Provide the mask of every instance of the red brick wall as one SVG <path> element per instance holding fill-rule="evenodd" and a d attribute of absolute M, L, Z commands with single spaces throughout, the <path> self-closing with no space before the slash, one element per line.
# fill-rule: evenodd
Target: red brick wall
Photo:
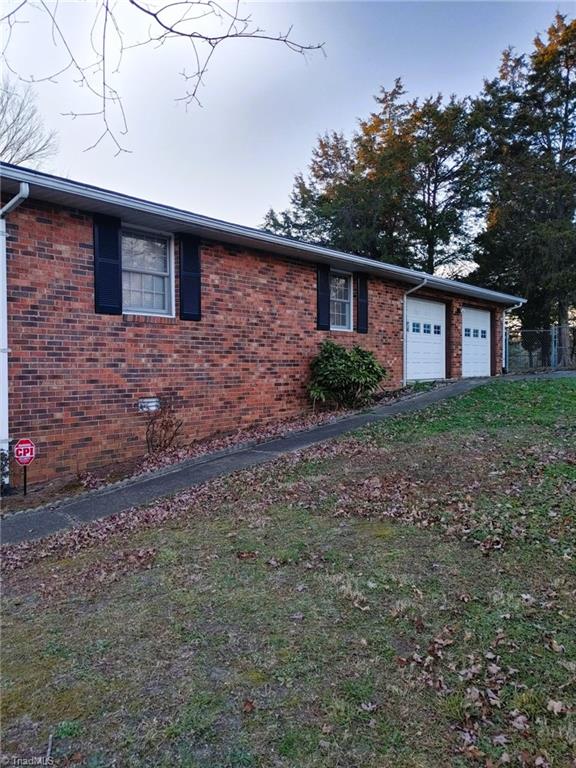
<path fill-rule="evenodd" d="M 343 344 L 357 343 L 374 351 L 389 373 L 387 387 L 399 387 L 402 379 L 402 298 L 405 287 L 373 278 L 369 279 L 369 334 L 316 331 L 316 266 L 217 244 L 202 245 L 202 321 L 179 321 L 177 305 L 175 318 L 101 315 L 94 313 L 92 227 L 91 216 L 27 202 L 8 217 L 8 257 L 10 436 L 14 439 L 27 435 L 36 441 L 40 453 L 31 473 L 34 482 L 67 476 L 116 461 L 134 458 L 145 452 L 145 416 L 137 413 L 138 398 L 173 394 L 177 397 L 179 416 L 184 419 L 184 436 L 189 441 L 255 424 L 296 416 L 308 407 L 305 388 L 309 363 L 324 338 L 331 337 Z M 455 340 L 451 375 L 459 375 L 459 299 L 452 299 Z"/>

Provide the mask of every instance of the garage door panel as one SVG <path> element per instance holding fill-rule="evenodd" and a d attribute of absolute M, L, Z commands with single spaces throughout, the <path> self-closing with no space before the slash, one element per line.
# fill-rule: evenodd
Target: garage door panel
<path fill-rule="evenodd" d="M 462 312 L 462 377 L 491 376 L 491 318 L 490 311 L 463 307 Z"/>
<path fill-rule="evenodd" d="M 445 332 L 445 305 L 439 302 L 408 298 L 407 303 L 407 325 L 406 329 L 407 345 L 406 376 L 407 380 L 428 380 L 445 378 Z"/>

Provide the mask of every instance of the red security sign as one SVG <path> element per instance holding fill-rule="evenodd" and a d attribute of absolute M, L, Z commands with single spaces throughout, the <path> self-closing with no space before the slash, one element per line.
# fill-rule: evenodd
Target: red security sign
<path fill-rule="evenodd" d="M 33 461 L 36 455 L 36 446 L 29 438 L 22 438 L 15 444 L 13 449 L 14 457 L 17 463 L 22 466 L 27 466 Z"/>

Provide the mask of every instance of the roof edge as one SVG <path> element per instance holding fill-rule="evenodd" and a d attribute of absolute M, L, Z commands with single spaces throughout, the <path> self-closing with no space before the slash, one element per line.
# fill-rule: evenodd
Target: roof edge
<path fill-rule="evenodd" d="M 409 269 L 302 241 L 294 240 L 261 230 L 197 214 L 171 206 L 157 203 L 38 171 L 5 163 L 0 163 L 0 177 L 19 182 L 28 182 L 31 186 L 30 198 L 34 199 L 34 186 L 118 208 L 126 208 L 171 220 L 214 235 L 214 240 L 223 235 L 257 249 L 264 249 L 281 254 L 333 263 L 404 282 L 415 285 L 426 279 L 426 287 L 512 306 L 525 303 L 525 299 L 467 283 L 440 277 L 424 272 Z M 76 203 L 70 207 L 79 207 Z"/>

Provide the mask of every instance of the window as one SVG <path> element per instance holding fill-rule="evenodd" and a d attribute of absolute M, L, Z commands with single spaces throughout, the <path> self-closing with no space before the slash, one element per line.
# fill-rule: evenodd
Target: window
<path fill-rule="evenodd" d="M 439 325 L 434 325 L 434 335 L 441 335 L 441 326 Z"/>
<path fill-rule="evenodd" d="M 123 311 L 134 312 L 145 314 L 159 314 L 170 315 L 172 311 L 172 285 L 170 239 L 159 235 L 128 231 L 122 231 L 122 271 Z"/>
<path fill-rule="evenodd" d="M 479 336 L 479 330 L 477 329 L 473 329 L 473 336 L 474 338 L 478 338 Z"/>
<path fill-rule="evenodd" d="M 431 324 L 427 323 L 424 323 L 423 326 L 423 333 L 426 334 L 431 334 Z"/>
<path fill-rule="evenodd" d="M 471 330 L 470 328 L 466 328 L 465 327 L 464 332 L 465 337 L 470 337 L 471 335 Z"/>
<path fill-rule="evenodd" d="M 415 333 L 420 333 L 420 329 L 421 327 L 419 322 L 413 322 L 412 325 L 412 332 Z"/>
<path fill-rule="evenodd" d="M 482 339 L 486 339 L 487 337 L 487 331 L 483 329 L 481 331 L 481 337 Z"/>
<path fill-rule="evenodd" d="M 334 330 L 352 330 L 352 280 L 351 275 L 336 273 L 330 273 L 330 327 Z"/>

